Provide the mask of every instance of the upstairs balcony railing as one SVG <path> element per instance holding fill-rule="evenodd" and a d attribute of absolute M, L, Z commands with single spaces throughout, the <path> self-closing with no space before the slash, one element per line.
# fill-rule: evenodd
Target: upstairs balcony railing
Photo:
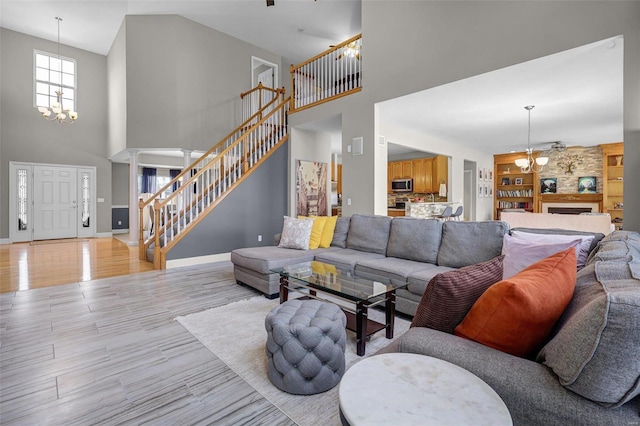
<path fill-rule="evenodd" d="M 291 104 L 289 109 L 290 113 L 298 111 L 344 96 L 357 92 L 361 90 L 362 75 L 361 60 L 362 36 L 359 34 L 296 66 L 291 65 Z"/>

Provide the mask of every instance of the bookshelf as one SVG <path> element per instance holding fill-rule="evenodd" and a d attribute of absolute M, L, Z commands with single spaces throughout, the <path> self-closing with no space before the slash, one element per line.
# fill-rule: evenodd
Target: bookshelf
<path fill-rule="evenodd" d="M 603 152 L 603 211 L 609 213 L 615 226 L 616 230 L 622 229 L 624 216 L 623 205 L 624 149 L 622 142 L 600 145 Z"/>
<path fill-rule="evenodd" d="M 494 155 L 494 219 L 499 220 L 501 211 L 505 209 L 523 209 L 532 213 L 536 210 L 539 188 L 537 188 L 538 178 L 538 173 L 522 173 L 520 168 L 515 165 L 515 159 L 523 157 L 523 153 L 500 154 Z"/>

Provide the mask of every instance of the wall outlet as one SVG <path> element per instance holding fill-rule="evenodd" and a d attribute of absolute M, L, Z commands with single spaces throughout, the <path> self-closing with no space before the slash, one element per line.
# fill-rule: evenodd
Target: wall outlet
<path fill-rule="evenodd" d="M 351 206 L 352 203 L 351 198 L 348 198 L 347 201 L 347 205 L 350 206 Z"/>
<path fill-rule="evenodd" d="M 122 221 L 120 220 L 118 220 L 117 223 L 118 225 L 122 225 Z"/>
<path fill-rule="evenodd" d="M 262 241 L 262 235 L 258 235 L 257 237 L 257 241 L 260 242 Z"/>

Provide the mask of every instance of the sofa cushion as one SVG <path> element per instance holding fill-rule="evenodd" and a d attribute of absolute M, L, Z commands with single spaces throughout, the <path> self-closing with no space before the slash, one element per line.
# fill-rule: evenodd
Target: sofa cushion
<path fill-rule="evenodd" d="M 392 257 L 436 264 L 442 233 L 442 221 L 435 219 L 401 218 L 394 218 L 391 225 L 386 255 Z"/>
<path fill-rule="evenodd" d="M 455 328 L 454 334 L 517 356 L 528 357 L 545 342 L 555 323 L 561 315 L 571 299 L 576 281 L 576 258 L 575 249 L 570 248 L 553 255 L 528 267 L 518 274 L 508 279 L 500 281 L 489 288 L 476 302 L 460 325 Z"/>
<path fill-rule="evenodd" d="M 285 216 L 284 221 L 283 229 L 278 247 L 283 248 L 305 250 L 309 249 L 309 242 L 314 221 L 311 219 L 298 219 Z"/>
<path fill-rule="evenodd" d="M 346 242 L 349 229 L 350 225 L 350 217 L 339 217 L 336 224 L 332 240 L 330 245 L 336 247 L 342 248 L 346 248 Z"/>
<path fill-rule="evenodd" d="M 330 247 L 334 234 L 337 222 L 338 216 L 330 216 L 325 218 L 325 222 L 320 241 L 319 248 L 326 248 Z"/>
<path fill-rule="evenodd" d="M 468 222 L 445 221 L 443 225 L 442 239 L 438 256 L 437 265 L 458 268 L 490 260 L 500 255 L 502 249 L 503 237 L 508 231 L 508 224 L 502 221 Z"/>
<path fill-rule="evenodd" d="M 313 220 L 313 225 L 311 231 L 308 249 L 315 249 L 319 248 L 321 239 L 325 225 L 326 221 L 326 216 L 308 216 L 310 217 L 302 216 L 298 216 L 298 219 L 308 219 Z"/>
<path fill-rule="evenodd" d="M 394 286 L 406 285 L 408 276 L 413 273 L 434 267 L 435 265 L 427 263 L 418 262 L 405 259 L 400 259 L 392 257 L 385 257 L 387 258 L 360 260 L 355 267 L 355 273 L 360 276 L 372 279 L 376 279 L 376 277 L 383 277 L 389 279 Z"/>
<path fill-rule="evenodd" d="M 369 259 L 382 259 L 386 256 L 379 254 L 350 249 L 332 248 L 317 254 L 316 253 L 315 260 L 335 265 L 342 269 L 345 269 L 353 272 L 357 263 Z"/>
<path fill-rule="evenodd" d="M 580 395 L 608 407 L 618 407 L 640 394 L 640 273 L 640 241 L 637 234 L 627 234 L 628 238 L 624 238 L 622 233 L 616 232 L 611 238 L 605 237 L 600 244 L 595 260 L 578 273 L 574 297 L 559 321 L 556 334 L 539 353 L 538 360 L 548 366 L 558 375 L 561 384 Z"/>
<path fill-rule="evenodd" d="M 410 327 L 428 327 L 452 334 L 456 326 L 461 323 L 477 299 L 492 285 L 502 279 L 502 264 L 504 256 L 499 256 L 489 261 L 436 275 L 428 285 L 423 295 Z"/>
<path fill-rule="evenodd" d="M 352 215 L 347 238 L 347 248 L 367 252 L 385 255 L 387 247 L 392 218 L 385 216 L 359 215 Z"/>
<path fill-rule="evenodd" d="M 553 235 L 553 234 L 574 236 L 592 236 L 594 237 L 589 247 L 589 254 L 595 249 L 597 245 L 605 236 L 604 234 L 600 233 L 596 233 L 584 231 L 567 230 L 563 229 L 549 228 L 535 228 L 519 227 L 511 228 L 510 232 L 518 231 L 533 234 L 542 234 Z"/>
<path fill-rule="evenodd" d="M 503 279 L 512 277 L 529 266 L 556 253 L 573 247 L 578 253 L 581 241 L 579 237 L 566 242 L 545 243 L 539 242 L 532 242 L 515 238 L 509 235 L 505 235 L 501 254 L 505 255 L 503 270 Z"/>
<path fill-rule="evenodd" d="M 440 266 L 432 265 L 432 267 L 418 272 L 411 273 L 408 278 L 408 284 L 407 289 L 412 293 L 417 294 L 420 298 L 425 291 L 430 281 L 438 274 L 456 270 L 455 268 Z"/>
<path fill-rule="evenodd" d="M 233 250 L 231 254 L 231 261 L 234 265 L 238 265 L 247 269 L 255 271 L 261 274 L 269 274 L 270 270 L 297 263 L 305 262 L 313 260 L 315 255 L 324 251 L 339 250 L 331 248 L 327 249 L 305 250 L 289 249 L 271 246 L 256 247 L 244 248 Z"/>
<path fill-rule="evenodd" d="M 590 252 L 590 248 L 594 239 L 594 235 L 575 235 L 553 234 L 530 233 L 521 231 L 511 230 L 511 236 L 521 240 L 537 243 L 565 243 L 573 241 L 578 237 L 581 241 L 577 253 L 577 269 L 581 270 L 586 264 L 587 259 Z"/>

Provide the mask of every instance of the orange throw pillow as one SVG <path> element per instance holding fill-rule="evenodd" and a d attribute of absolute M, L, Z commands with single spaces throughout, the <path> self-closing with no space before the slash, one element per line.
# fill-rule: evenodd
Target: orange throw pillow
<path fill-rule="evenodd" d="M 455 335 L 469 339 L 510 354 L 522 357 L 529 357 L 545 343 L 555 323 L 562 314 L 572 298 L 576 281 L 576 250 L 572 247 L 546 258 L 526 268 L 519 273 L 507 279 L 498 282 L 486 290 L 475 303 L 463 321 L 454 330 Z"/>

